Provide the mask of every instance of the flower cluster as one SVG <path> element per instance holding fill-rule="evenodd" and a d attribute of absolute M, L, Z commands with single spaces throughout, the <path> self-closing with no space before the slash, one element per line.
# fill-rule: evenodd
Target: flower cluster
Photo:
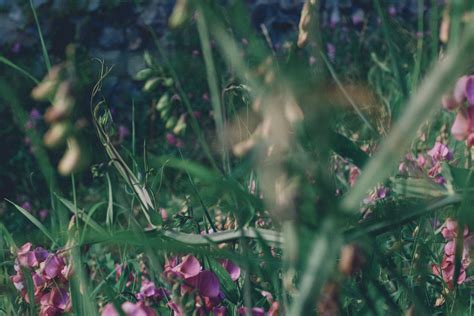
<path fill-rule="evenodd" d="M 28 304 L 30 301 L 27 291 L 25 279 L 25 273 L 30 273 L 34 288 L 34 302 L 41 305 L 39 315 L 44 316 L 58 315 L 67 312 L 71 309 L 71 303 L 69 295 L 67 291 L 68 287 L 68 281 L 72 272 L 71 265 L 67 265 L 65 260 L 59 252 L 51 253 L 40 247 L 33 248 L 32 243 L 26 243 L 18 249 L 14 267 L 17 274 L 11 276 L 11 280 L 17 290 L 20 291 L 22 297 Z"/>
<path fill-rule="evenodd" d="M 447 242 L 444 248 L 444 253 L 441 265 L 432 265 L 432 270 L 435 275 L 441 276 L 451 289 L 453 286 L 453 282 L 455 270 L 455 260 L 456 240 L 458 232 L 458 225 L 456 221 L 448 217 L 441 232 Z M 464 241 L 463 245 L 463 249 L 459 274 L 457 281 L 458 284 L 462 284 L 466 279 L 466 270 L 470 264 L 469 245 L 472 238 L 469 233 L 467 226 L 464 227 L 463 234 Z"/>
<path fill-rule="evenodd" d="M 404 161 L 399 166 L 399 173 L 403 175 L 420 178 L 424 176 L 426 170 L 430 178 L 434 179 L 435 182 L 439 184 L 444 184 L 445 180 L 441 173 L 442 171 L 442 162 L 449 162 L 453 160 L 453 152 L 444 144 L 437 141 L 431 149 L 427 151 L 427 155 L 418 154 L 416 158 L 410 154 L 406 156 Z"/>
<path fill-rule="evenodd" d="M 442 104 L 445 109 L 452 111 L 457 110 L 456 117 L 451 129 L 451 133 L 455 139 L 460 141 L 467 140 L 467 146 L 471 148 L 474 144 L 474 75 L 469 76 L 464 76 L 458 79 L 452 93 L 447 95 L 444 95 L 442 99 Z M 466 102 L 468 106 L 465 106 Z"/>
<path fill-rule="evenodd" d="M 152 316 L 157 315 L 151 306 L 165 300 L 167 307 L 173 311 L 173 315 L 178 316 L 186 314 L 186 310 L 192 305 L 194 310 L 198 312 L 198 315 L 205 315 L 212 312 L 215 315 L 227 315 L 227 308 L 222 303 L 224 295 L 221 289 L 219 279 L 212 271 L 204 270 L 197 258 L 191 255 L 181 257 L 173 257 L 165 263 L 163 275 L 165 282 L 166 280 L 173 289 L 173 293 L 162 287 L 157 287 L 154 282 L 148 279 L 145 271 L 142 277 L 140 291 L 135 296 L 137 303 L 125 302 L 120 306 L 123 312 L 127 315 L 139 315 Z M 240 276 L 240 268 L 228 259 L 219 261 L 226 270 L 233 281 L 237 281 Z M 109 302 L 102 311 L 102 316 L 114 316 L 119 314 L 113 304 Z M 116 266 L 117 277 L 122 273 L 122 266 Z M 130 283 L 135 280 L 134 274 L 130 274 L 128 281 Z"/>

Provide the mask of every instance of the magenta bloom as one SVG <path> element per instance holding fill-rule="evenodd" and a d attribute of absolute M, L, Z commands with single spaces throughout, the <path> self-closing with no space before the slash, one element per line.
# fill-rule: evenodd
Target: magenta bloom
<path fill-rule="evenodd" d="M 437 161 L 444 160 L 449 161 L 453 159 L 453 154 L 449 149 L 447 146 L 440 142 L 436 142 L 433 148 L 426 153 L 434 160 Z"/>
<path fill-rule="evenodd" d="M 226 316 L 227 314 L 227 308 L 224 306 L 220 306 L 218 307 L 214 307 L 212 310 L 213 315 L 216 316 Z"/>
<path fill-rule="evenodd" d="M 225 259 L 220 262 L 222 266 L 226 269 L 230 276 L 233 281 L 236 281 L 240 276 L 241 271 L 240 268 L 231 261 L 227 259 Z"/>
<path fill-rule="evenodd" d="M 471 106 L 474 106 L 474 76 L 469 76 L 467 80 L 466 81 L 464 92 L 465 92 L 465 96 L 468 102 Z"/>
<path fill-rule="evenodd" d="M 136 295 L 138 300 L 142 301 L 148 298 L 149 299 L 153 299 L 160 300 L 165 297 L 167 296 L 166 290 L 162 288 L 157 288 L 154 283 L 148 280 L 143 280 L 141 285 L 140 292 Z"/>
<path fill-rule="evenodd" d="M 432 272 L 436 275 L 441 276 L 451 289 L 453 287 L 453 283 L 455 267 L 455 261 L 456 241 L 458 226 L 457 222 L 451 218 L 447 218 L 441 232 L 444 238 L 448 241 L 444 248 L 444 253 L 441 265 L 432 265 Z M 469 231 L 466 225 L 462 234 L 464 239 L 460 273 L 456 282 L 461 285 L 466 280 L 466 269 L 469 267 L 470 263 L 469 247 L 473 240 L 472 236 L 469 236 Z"/>
<path fill-rule="evenodd" d="M 197 289 L 200 295 L 211 298 L 218 297 L 220 292 L 220 284 L 218 279 L 213 272 L 204 270 L 197 275 L 193 277 L 186 279 L 186 283 Z"/>
<path fill-rule="evenodd" d="M 151 308 L 145 305 L 144 302 L 139 302 L 135 304 L 130 302 L 126 302 L 121 305 L 123 311 L 124 311 L 127 316 L 156 316 L 156 315 L 155 311 Z"/>
<path fill-rule="evenodd" d="M 40 311 L 40 315 L 56 315 L 64 312 L 68 312 L 71 308 L 71 304 L 69 296 L 66 290 L 58 288 L 54 288 L 48 293 L 44 294 L 41 298 L 40 302 L 41 306 Z"/>
<path fill-rule="evenodd" d="M 466 109 L 461 109 L 457 114 L 454 122 L 451 129 L 451 133 L 455 139 L 461 141 L 467 138 L 470 134 L 474 132 L 474 107 L 469 107 Z"/>
<path fill-rule="evenodd" d="M 44 248 L 38 247 L 32 251 L 32 244 L 29 242 L 19 248 L 17 254 L 17 258 L 20 265 L 22 266 L 31 268 L 36 267 L 41 263 L 45 261 L 49 254 Z"/>
<path fill-rule="evenodd" d="M 185 257 L 184 257 L 182 262 L 171 269 L 171 270 L 174 274 L 179 276 L 183 278 L 183 279 L 187 279 L 195 276 L 198 275 L 202 268 L 199 262 L 194 256 L 189 255 Z"/>
<path fill-rule="evenodd" d="M 64 262 L 63 258 L 58 255 L 55 255 L 48 257 L 48 259 L 43 262 L 41 266 L 44 275 L 46 279 L 52 279 L 60 275 L 65 266 L 65 262 Z"/>

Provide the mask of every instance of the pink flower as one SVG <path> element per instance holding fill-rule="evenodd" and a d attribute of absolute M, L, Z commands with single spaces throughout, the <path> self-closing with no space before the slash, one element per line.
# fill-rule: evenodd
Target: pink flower
<path fill-rule="evenodd" d="M 441 101 L 443 108 L 449 111 L 454 110 L 459 106 L 459 103 L 450 95 L 443 95 Z"/>
<path fill-rule="evenodd" d="M 187 279 L 195 276 L 198 275 L 202 268 L 199 262 L 194 256 L 189 255 L 185 257 L 184 257 L 182 262 L 171 269 L 171 270 L 174 274 L 179 276 L 183 278 L 183 279 Z"/>
<path fill-rule="evenodd" d="M 51 291 L 47 293 L 42 296 L 40 302 L 41 306 L 40 311 L 40 315 L 56 315 L 63 312 L 68 312 L 71 308 L 71 304 L 69 296 L 66 290 L 59 288 L 51 288 Z"/>
<path fill-rule="evenodd" d="M 214 307 L 212 310 L 213 315 L 216 316 L 226 316 L 227 314 L 227 308 L 224 306 L 220 306 L 218 307 Z"/>
<path fill-rule="evenodd" d="M 130 302 L 126 302 L 121 305 L 123 311 L 124 311 L 127 316 L 156 316 L 156 315 L 155 311 L 151 308 L 145 305 L 144 302 L 138 302 L 135 304 Z"/>
<path fill-rule="evenodd" d="M 448 161 L 453 159 L 453 154 L 449 149 L 447 146 L 440 142 L 436 142 L 432 149 L 427 152 L 427 153 L 434 161 L 446 160 Z"/>
<path fill-rule="evenodd" d="M 279 315 L 280 307 L 279 303 L 276 301 L 272 303 L 270 308 L 267 314 L 267 316 L 277 316 Z"/>
<path fill-rule="evenodd" d="M 441 232 L 443 236 L 446 240 L 453 240 L 457 235 L 457 231 L 458 225 L 456 221 L 451 218 L 447 218 Z M 467 226 L 464 227 L 463 236 L 466 237 L 469 235 L 469 230 Z"/>
<path fill-rule="evenodd" d="M 470 134 L 474 132 L 474 107 L 469 107 L 466 109 L 461 109 L 457 114 L 454 122 L 451 129 L 451 133 L 455 139 L 461 141 L 467 138 Z"/>
<path fill-rule="evenodd" d="M 156 288 L 155 283 L 150 281 L 146 279 L 142 281 L 142 285 L 141 286 L 140 291 L 137 295 L 137 299 L 141 301 L 147 299 L 145 298 L 160 300 L 165 297 L 167 296 L 166 290 L 162 288 Z"/>
<path fill-rule="evenodd" d="M 197 275 L 193 277 L 186 279 L 186 283 L 196 289 L 197 289 L 200 295 L 211 298 L 218 297 L 220 292 L 220 284 L 218 279 L 213 272 L 204 270 Z"/>
<path fill-rule="evenodd" d="M 226 269 L 230 276 L 233 281 L 236 281 L 240 276 L 241 271 L 240 268 L 231 261 L 227 259 L 225 259 L 220 262 L 222 266 Z"/>
<path fill-rule="evenodd" d="M 166 139 L 168 143 L 168 144 L 173 146 L 176 145 L 177 140 L 175 135 L 171 133 L 167 133 L 166 135 Z"/>
<path fill-rule="evenodd" d="M 464 102 L 466 98 L 466 84 L 468 80 L 468 76 L 462 76 L 462 77 L 458 79 L 455 85 L 453 93 L 453 98 L 456 103 L 460 104 Z"/>
<path fill-rule="evenodd" d="M 46 279 L 50 280 L 62 274 L 61 273 L 61 272 L 65 266 L 65 262 L 64 262 L 63 258 L 58 255 L 55 255 L 51 256 L 41 264 L 41 268 Z"/>
<path fill-rule="evenodd" d="M 357 167 L 354 166 L 350 168 L 349 173 L 349 184 L 351 187 L 354 186 L 360 174 L 360 169 Z"/>
<path fill-rule="evenodd" d="M 119 314 L 116 310 L 113 304 L 112 303 L 108 303 L 104 308 L 101 313 L 101 316 L 119 316 Z"/>
<path fill-rule="evenodd" d="M 32 244 L 29 242 L 19 248 L 17 254 L 17 258 L 20 265 L 22 266 L 31 268 L 36 267 L 42 262 L 45 261 L 49 254 L 44 248 L 38 247 L 34 250 L 32 250 Z"/>

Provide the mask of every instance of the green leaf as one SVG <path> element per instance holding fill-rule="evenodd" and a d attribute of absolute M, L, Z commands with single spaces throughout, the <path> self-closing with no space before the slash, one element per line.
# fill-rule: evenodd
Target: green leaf
<path fill-rule="evenodd" d="M 457 188 L 474 187 L 474 175 L 473 170 L 455 167 L 453 166 L 449 166 L 449 169 L 451 173 L 453 179 L 453 183 Z"/>

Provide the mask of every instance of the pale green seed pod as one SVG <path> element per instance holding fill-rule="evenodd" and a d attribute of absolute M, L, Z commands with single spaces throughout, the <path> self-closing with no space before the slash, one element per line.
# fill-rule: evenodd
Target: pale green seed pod
<path fill-rule="evenodd" d="M 172 13 L 169 19 L 169 26 L 172 28 L 177 28 L 181 26 L 190 18 L 191 14 L 190 4 L 188 0 L 177 0 Z"/>
<path fill-rule="evenodd" d="M 144 54 L 144 60 L 147 66 L 149 67 L 153 67 L 154 63 L 153 61 L 153 57 L 151 55 L 148 51 L 145 51 Z"/>
<path fill-rule="evenodd" d="M 170 117 L 168 120 L 167 120 L 165 125 L 166 129 L 173 129 L 175 127 L 178 120 L 177 119 L 175 116 Z"/>
<path fill-rule="evenodd" d="M 163 81 L 163 85 L 166 87 L 172 87 L 174 83 L 173 79 L 171 78 L 167 78 Z"/>
<path fill-rule="evenodd" d="M 143 88 L 143 91 L 148 92 L 152 91 L 155 87 L 156 88 L 160 81 L 160 79 L 156 77 L 155 77 L 146 81 L 146 82 Z"/>
<path fill-rule="evenodd" d="M 167 93 L 160 97 L 160 98 L 156 105 L 156 110 L 161 111 L 162 111 L 167 108 L 171 105 L 169 96 Z"/>
<path fill-rule="evenodd" d="M 179 134 L 183 133 L 186 128 L 187 124 L 186 123 L 186 115 L 184 114 L 182 114 L 179 119 L 174 128 L 173 131 L 174 134 L 179 135 Z"/>
<path fill-rule="evenodd" d="M 153 74 L 153 70 L 150 68 L 146 68 L 141 70 L 136 73 L 135 78 L 136 80 L 140 80 L 141 81 L 149 79 Z"/>

